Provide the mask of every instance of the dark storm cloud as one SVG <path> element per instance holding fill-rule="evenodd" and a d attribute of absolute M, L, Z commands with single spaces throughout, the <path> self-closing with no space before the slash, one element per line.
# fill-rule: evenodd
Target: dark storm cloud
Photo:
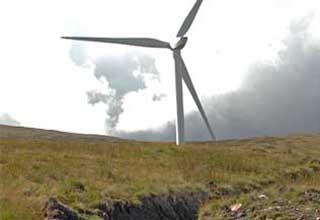
<path fill-rule="evenodd" d="M 5 125 L 15 126 L 19 126 L 20 124 L 20 123 L 9 115 L 10 114 L 5 113 L 4 114 L 0 114 L 0 124 Z"/>
<path fill-rule="evenodd" d="M 316 133 L 320 132 L 320 45 L 307 32 L 309 20 L 305 19 L 301 21 L 292 23 L 288 37 L 284 41 L 285 48 L 278 55 L 278 59 L 274 62 L 266 63 L 256 63 L 249 70 L 247 76 L 239 90 L 234 92 L 218 96 L 211 97 L 204 101 L 204 105 L 210 121 L 215 131 L 216 135 L 219 139 L 240 138 L 259 136 L 281 135 L 285 135 L 293 133 Z M 175 136 L 174 122 L 169 122 L 168 124 L 159 129 L 133 132 L 129 133 L 119 132 L 119 136 L 147 140 L 174 140 Z M 209 135 L 197 111 L 190 114 L 186 115 L 186 134 L 188 139 L 197 140 L 204 140 L 209 139 Z"/>

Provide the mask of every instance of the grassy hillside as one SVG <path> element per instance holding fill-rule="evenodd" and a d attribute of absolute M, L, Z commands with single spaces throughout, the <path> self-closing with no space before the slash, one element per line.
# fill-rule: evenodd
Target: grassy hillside
<path fill-rule="evenodd" d="M 0 123 L 0 140 L 10 140 L 21 141 L 32 140 L 41 141 L 39 140 L 46 141 L 69 141 L 97 143 L 98 142 L 119 142 L 124 140 L 114 137 L 98 135 L 78 134 L 64 132 L 49 130 L 34 129 L 32 128 L 18 127 L 2 125 Z"/>
<path fill-rule="evenodd" d="M 51 138 L 26 138 L 30 133 L 26 135 L 18 128 L 2 127 L 0 132 L 0 220 L 23 219 L 42 219 L 41 209 L 49 197 L 55 197 L 76 210 L 88 209 L 107 198 L 118 200 L 124 200 L 137 203 L 140 196 L 147 195 L 160 195 L 177 192 L 204 191 L 210 193 L 210 201 L 202 207 L 200 219 L 204 220 L 213 219 L 239 219 L 243 214 L 247 217 L 261 219 L 287 219 L 286 216 L 292 215 L 296 217 L 300 215 L 320 216 L 320 135 L 296 136 L 277 138 L 259 138 L 248 140 L 238 140 L 222 141 L 214 143 L 198 143 L 177 147 L 169 143 L 146 143 L 118 141 L 112 138 L 96 141 L 102 137 L 91 136 L 79 138 L 71 134 L 63 133 L 69 138 L 63 138 L 58 135 Z M 241 208 L 234 212 L 230 211 L 230 206 L 241 203 Z M 42 133 L 46 131 L 32 130 L 34 134 Z M 4 135 L 6 129 L 10 130 L 10 135 Z"/>

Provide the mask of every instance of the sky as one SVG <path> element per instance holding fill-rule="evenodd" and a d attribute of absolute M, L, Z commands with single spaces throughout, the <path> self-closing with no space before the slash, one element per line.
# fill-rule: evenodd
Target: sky
<path fill-rule="evenodd" d="M 0 25 L 2 34 L 0 44 L 0 70 L 0 123 L 14 122 L 14 125 L 83 133 L 108 134 L 121 134 L 157 128 L 172 122 L 175 117 L 174 74 L 172 54 L 168 51 L 164 50 L 91 43 L 77 43 L 59 39 L 63 35 L 122 37 L 152 37 L 171 42 L 195 1 L 191 0 L 159 1 L 141 0 L 131 1 L 127 0 L 55 1 L 47 2 L 36 0 L 24 2 L 13 0 L 2 4 L 0 11 Z M 281 51 L 291 51 L 285 41 L 292 32 L 292 24 L 306 19 L 308 24 L 304 31 L 308 32 L 310 39 L 318 39 L 320 35 L 319 26 L 320 2 L 313 0 L 263 0 L 223 1 L 205 0 L 195 21 L 188 34 L 189 41 L 182 53 L 197 91 L 202 100 L 209 100 L 243 89 L 244 82 L 252 71 L 252 65 L 258 62 L 277 62 Z M 185 102 L 186 114 L 192 114 L 196 108 L 191 97 L 185 88 Z M 242 135 L 226 135 L 221 130 L 221 136 L 226 137 Z M 116 83 L 130 81 L 130 84 Z M 207 105 L 207 109 L 213 112 L 212 108 Z"/>

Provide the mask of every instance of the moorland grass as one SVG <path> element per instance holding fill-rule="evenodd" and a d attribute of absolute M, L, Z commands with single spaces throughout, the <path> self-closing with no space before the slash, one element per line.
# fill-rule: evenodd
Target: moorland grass
<path fill-rule="evenodd" d="M 295 136 L 279 138 L 259 138 L 248 140 L 240 140 L 222 141 L 214 143 L 201 143 L 189 144 L 179 147 L 169 143 L 126 142 L 97 143 L 61 141 L 13 140 L 0 140 L 0 220 L 23 219 L 41 219 L 41 209 L 49 197 L 55 197 L 71 207 L 87 209 L 107 198 L 137 202 L 140 196 L 165 194 L 174 192 L 193 191 L 213 191 L 212 186 L 229 189 L 236 195 L 246 192 L 253 191 L 262 187 L 269 188 L 269 194 L 274 195 L 271 185 L 294 185 L 298 191 L 308 187 L 319 188 L 320 177 L 313 172 L 320 167 L 320 135 L 310 135 L 308 136 Z M 224 204 L 235 202 L 234 197 L 218 203 L 214 200 L 208 203 L 204 209 L 206 213 L 215 212 Z M 246 197 L 235 197 L 245 204 Z"/>

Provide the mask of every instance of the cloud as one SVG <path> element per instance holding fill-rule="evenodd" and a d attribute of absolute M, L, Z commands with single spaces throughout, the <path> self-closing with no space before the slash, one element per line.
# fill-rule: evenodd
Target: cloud
<path fill-rule="evenodd" d="M 155 63 L 155 59 L 148 55 L 136 51 L 134 52 L 129 52 L 121 56 L 109 55 L 101 56 L 91 61 L 86 50 L 81 44 L 80 44 L 73 44 L 70 51 L 70 57 L 77 66 L 86 67 L 89 62 L 93 63 L 94 67 L 94 75 L 104 88 L 97 90 L 92 90 L 87 92 L 88 102 L 90 105 L 102 104 L 106 106 L 106 111 L 107 117 L 105 121 L 107 131 L 110 135 L 116 129 L 120 116 L 124 112 L 123 105 L 125 96 L 131 93 L 146 89 L 147 89 L 147 80 L 160 80 L 158 72 Z"/>
<path fill-rule="evenodd" d="M 154 94 L 152 98 L 153 101 L 156 102 L 161 101 L 168 96 L 165 94 Z"/>
<path fill-rule="evenodd" d="M 0 114 L 0 124 L 5 125 L 15 126 L 19 126 L 20 124 L 20 122 L 19 122 L 10 116 L 9 114 L 5 113 L 4 114 Z"/>
<path fill-rule="evenodd" d="M 76 42 L 72 42 L 72 45 L 69 52 L 69 55 L 72 60 L 75 64 L 79 66 L 83 66 L 84 67 L 86 63 L 87 63 L 90 58 L 89 58 L 87 49 L 83 45 L 83 44 Z"/>
<path fill-rule="evenodd" d="M 216 134 L 219 139 L 242 138 L 258 136 L 285 135 L 293 133 L 313 133 L 320 132 L 320 47 L 319 42 L 312 38 L 308 31 L 311 18 L 308 17 L 303 20 L 292 22 L 287 38 L 283 41 L 284 47 L 278 54 L 277 59 L 273 61 L 257 62 L 249 68 L 247 76 L 242 85 L 237 91 L 222 95 L 210 97 L 203 101 L 207 114 Z M 148 140 L 175 140 L 175 135 L 174 122 L 169 122 L 160 129 L 131 132 L 126 132 L 118 131 L 117 136 Z M 189 140 L 205 140 L 209 139 L 209 135 L 198 112 L 192 112 L 186 116 L 186 135 Z"/>

